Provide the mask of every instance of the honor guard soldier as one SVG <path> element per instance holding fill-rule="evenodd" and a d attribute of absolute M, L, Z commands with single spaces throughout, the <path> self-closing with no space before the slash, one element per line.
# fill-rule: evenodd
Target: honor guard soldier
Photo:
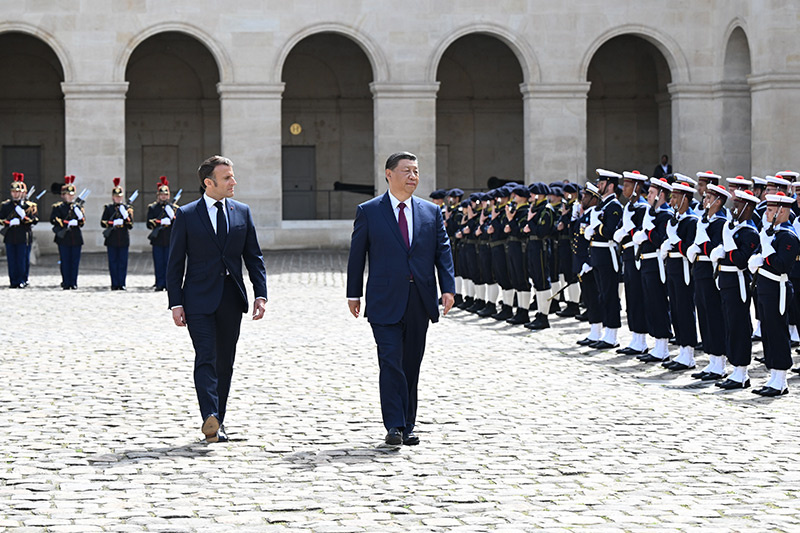
<path fill-rule="evenodd" d="M 489 228 L 495 195 L 495 190 L 482 194 L 478 228 L 475 233 L 477 240 L 479 270 L 482 283 L 477 292 L 483 301 L 483 305 L 473 311 L 480 316 L 488 316 L 496 312 L 495 304 L 498 294 L 493 290 L 495 286 L 492 265 Z"/>
<path fill-rule="evenodd" d="M 148 237 L 152 246 L 152 251 L 155 275 L 155 291 L 166 291 L 166 273 L 170 238 L 172 226 L 178 207 L 177 202 L 170 202 L 170 195 L 169 182 L 165 176 L 161 176 L 157 184 L 157 200 L 148 206 L 146 227 L 152 230 Z"/>
<path fill-rule="evenodd" d="M 460 203 L 464 193 L 462 189 L 452 188 L 446 194 L 446 204 L 443 213 L 445 228 L 451 243 L 451 252 L 453 256 L 455 276 L 456 292 L 454 296 L 454 306 L 459 308 L 463 301 L 463 280 L 462 265 L 459 264 L 459 250 L 460 242 L 454 237 L 461 221 L 462 215 Z"/>
<path fill-rule="evenodd" d="M 666 229 L 669 221 L 674 218 L 674 212 L 669 203 L 672 187 L 665 178 L 657 179 L 651 177 L 647 200 L 649 205 L 642 224 L 642 229 L 633 234 L 632 241 L 638 247 L 641 260 L 641 274 L 645 304 L 644 308 L 648 332 L 655 340 L 654 349 L 649 353 L 638 358 L 644 362 L 664 362 L 669 360 L 669 340 L 672 335 L 666 283 L 666 273 L 664 259 L 660 251 L 662 243 L 667 239 Z"/>
<path fill-rule="evenodd" d="M 444 189 L 439 189 L 432 191 L 429 195 L 431 202 L 435 204 L 440 207 L 440 208 L 444 213 L 445 207 L 445 199 L 447 191 Z"/>
<path fill-rule="evenodd" d="M 562 289 L 566 286 L 565 282 L 562 282 L 559 247 L 560 246 L 558 224 L 562 215 L 563 206 L 565 202 L 563 190 L 564 182 L 560 181 L 553 181 L 548 186 L 549 191 L 547 196 L 548 202 L 554 213 L 554 223 L 552 233 L 547 239 L 547 245 L 549 260 L 549 277 L 551 285 L 551 293 L 548 297 L 548 307 L 547 314 L 555 314 L 561 310 L 559 300 L 559 298 L 562 294 Z M 567 239 L 564 247 L 569 248 Z"/>
<path fill-rule="evenodd" d="M 671 319 L 679 352 L 673 360 L 661 364 L 670 371 L 681 371 L 695 368 L 694 352 L 697 341 L 697 328 L 694 297 L 694 284 L 689 261 L 685 255 L 694 242 L 697 223 L 700 217 L 689 207 L 696 191 L 688 181 L 674 183 L 672 187 L 672 202 L 675 216 L 666 225 L 667 237 L 661 248 L 662 252 L 666 251 L 666 264 L 667 290 Z"/>
<path fill-rule="evenodd" d="M 752 330 L 750 314 L 750 286 L 753 278 L 747 267 L 750 257 L 759 250 L 760 242 L 758 231 L 751 218 L 752 212 L 760 200 L 748 190 L 737 189 L 734 194 L 734 205 L 731 222 L 723 224 L 722 241 L 711 253 L 712 263 L 718 264 L 716 282 L 720 292 L 726 334 L 726 355 L 734 370 L 725 381 L 719 382 L 715 385 L 726 390 L 747 388 L 750 384 L 747 370 L 751 360 L 752 345 L 750 341 Z"/>
<path fill-rule="evenodd" d="M 573 270 L 579 278 L 583 300 L 586 307 L 586 316 L 590 326 L 590 332 L 587 337 L 576 342 L 582 346 L 591 346 L 601 340 L 603 313 L 601 306 L 598 286 L 594 271 L 591 265 L 591 235 L 587 237 L 585 232 L 590 223 L 592 212 L 596 209 L 601 199 L 600 193 L 595 185 L 587 182 L 581 201 L 581 210 L 578 218 L 573 225 L 573 237 L 572 241 L 573 253 Z"/>
<path fill-rule="evenodd" d="M 549 188 L 545 183 L 534 183 L 529 188 L 533 197 L 528 214 L 527 225 L 522 231 L 528 235 L 526 255 L 527 255 L 528 274 L 532 281 L 536 296 L 537 312 L 533 321 L 525 324 L 526 329 L 539 330 L 549 328 L 549 321 L 547 317 L 550 303 L 549 298 L 551 292 L 548 247 L 548 240 L 555 228 L 555 213 L 547 199 Z"/>
<path fill-rule="evenodd" d="M 753 184 L 751 180 L 746 180 L 743 176 L 739 175 L 733 178 L 726 178 L 727 185 L 727 189 L 735 199 L 735 194 L 736 190 L 750 190 Z"/>
<path fill-rule="evenodd" d="M 767 184 L 766 179 L 758 176 L 751 176 L 751 180 L 753 183 L 751 190 L 753 195 L 759 198 L 759 203 L 764 200 L 766 186 Z"/>
<path fill-rule="evenodd" d="M 59 251 L 61 275 L 62 279 L 61 286 L 63 290 L 77 289 L 77 282 L 81 252 L 83 241 L 81 229 L 85 223 L 85 214 L 82 200 L 76 197 L 76 190 L 74 185 L 75 175 L 67 175 L 61 190 L 62 201 L 53 205 L 51 210 L 50 221 L 52 225 Z"/>
<path fill-rule="evenodd" d="M 591 241 L 591 259 L 599 292 L 599 297 L 605 331 L 602 339 L 590 345 L 594 349 L 608 349 L 618 347 L 617 336 L 621 323 L 620 313 L 619 284 L 620 272 L 616 243 L 612 238 L 621 223 L 622 207 L 616 196 L 616 189 L 622 176 L 614 172 L 602 169 L 595 169 L 598 177 L 596 186 L 602 198 L 597 208 L 592 211 L 589 224 L 584 233 Z"/>
<path fill-rule="evenodd" d="M 642 356 L 648 354 L 647 337 L 648 330 L 645 309 L 645 299 L 641 274 L 641 261 L 639 257 L 639 245 L 633 242 L 632 237 L 637 231 L 641 230 L 644 217 L 650 206 L 642 196 L 643 191 L 647 190 L 648 177 L 638 171 L 625 172 L 623 174 L 622 194 L 629 200 L 623 209 L 622 224 L 614 233 L 613 239 L 621 247 L 622 273 L 626 304 L 626 312 L 628 328 L 632 334 L 631 342 L 627 347 L 616 349 L 619 354 Z"/>
<path fill-rule="evenodd" d="M 723 204 L 732 196 L 722 185 L 708 184 L 704 201 L 705 213 L 698 222 L 693 245 L 687 251 L 687 257 L 694 265 L 695 301 L 700 332 L 704 351 L 709 355 L 709 363 L 702 371 L 692 374 L 693 378 L 709 381 L 723 379 L 725 375 L 726 357 L 726 334 L 725 325 L 722 319 L 722 306 L 719 293 L 714 280 L 715 267 L 710 256 L 711 251 L 722 242 L 722 226 L 728 222 L 728 213 Z"/>
<path fill-rule="evenodd" d="M 760 232 L 761 252 L 751 256 L 748 264 L 749 270 L 756 275 L 759 293 L 758 302 L 762 323 L 765 364 L 770 371 L 770 377 L 766 384 L 752 392 L 760 395 L 770 397 L 780 396 L 788 393 L 787 378 L 787 371 L 791 368 L 792 362 L 788 320 L 788 307 L 793 289 L 788 279 L 788 273 L 794 265 L 800 252 L 800 242 L 789 220 L 789 211 L 794 199 L 782 193 L 766 195 L 767 204 L 766 217 L 769 222 Z"/>
<path fill-rule="evenodd" d="M 508 236 L 504 229 L 508 222 L 506 207 L 510 204 L 511 188 L 510 184 L 497 189 L 496 196 L 491 216 L 491 220 L 487 232 L 490 236 L 491 263 L 495 284 L 491 289 L 495 299 L 490 298 L 491 308 L 486 304 L 490 311 L 494 309 L 492 313 L 483 312 L 482 316 L 490 316 L 496 320 L 506 320 L 512 317 L 513 289 L 508 271 L 507 257 L 505 248 L 505 244 Z M 498 312 L 494 305 L 497 294 L 502 289 L 502 307 Z"/>
<path fill-rule="evenodd" d="M 511 203 L 506 206 L 506 217 L 508 221 L 503 231 L 507 234 L 506 252 L 509 275 L 512 286 L 516 294 L 517 306 L 517 311 L 512 317 L 506 320 L 507 323 L 516 325 L 529 323 L 529 308 L 531 297 L 531 287 L 527 272 L 526 251 L 525 247 L 527 236 L 523 231 L 527 224 L 528 220 L 530 189 L 524 186 L 518 185 L 511 190 Z"/>
<path fill-rule="evenodd" d="M 557 274 L 562 285 L 562 290 L 565 295 L 566 307 L 554 313 L 560 317 L 576 317 L 580 312 L 579 304 L 580 296 L 580 288 L 577 273 L 573 268 L 573 227 L 580 214 L 580 204 L 577 200 L 579 188 L 575 183 L 566 183 L 562 188 L 564 199 L 561 206 L 561 212 L 556 225 L 558 244 L 558 264 L 559 270 Z"/>
<path fill-rule="evenodd" d="M 471 193 L 468 199 L 464 218 L 457 236 L 463 243 L 463 259 L 467 281 L 465 292 L 467 296 L 465 300 L 463 309 L 469 312 L 475 312 L 485 304 L 482 297 L 478 292 L 478 287 L 482 285 L 478 255 L 478 243 L 476 235 L 480 222 L 482 193 Z"/>
<path fill-rule="evenodd" d="M 14 172 L 10 190 L 12 198 L 0 203 L 0 218 L 8 265 L 10 288 L 24 288 L 28 286 L 28 278 L 30 266 L 30 254 L 32 243 L 32 226 L 38 223 L 38 209 L 35 203 L 28 201 L 27 194 L 28 192 L 23 173 Z"/>
<path fill-rule="evenodd" d="M 104 244 L 107 248 L 108 266 L 111 279 L 111 290 L 126 290 L 126 282 L 129 248 L 130 242 L 129 231 L 133 226 L 133 208 L 124 203 L 124 191 L 120 184 L 122 179 L 118 177 L 113 179 L 114 186 L 112 190 L 112 203 L 104 205 L 100 223 L 103 229 Z"/>

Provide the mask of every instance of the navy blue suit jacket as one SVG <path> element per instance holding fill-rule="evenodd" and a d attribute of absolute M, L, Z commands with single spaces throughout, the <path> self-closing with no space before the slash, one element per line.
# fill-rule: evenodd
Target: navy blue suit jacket
<path fill-rule="evenodd" d="M 253 219 L 248 206 L 228 198 L 226 202 L 228 211 L 228 232 L 223 249 L 212 226 L 203 197 L 178 209 L 172 226 L 167 273 L 167 289 L 170 308 L 179 305 L 183 306 L 187 314 L 210 314 L 216 311 L 222 298 L 226 269 L 230 274 L 240 291 L 243 314 L 248 308 L 247 292 L 243 281 L 242 262 L 246 266 L 257 297 L 267 298 L 266 276 L 262 253 L 258 243 Z"/>
<path fill-rule="evenodd" d="M 406 248 L 387 192 L 358 206 L 352 234 L 347 276 L 347 298 L 362 298 L 363 278 L 367 257 L 369 258 L 369 266 L 364 313 L 371 323 L 386 325 L 399 323 L 404 315 L 408 300 L 409 279 L 412 275 L 431 321 L 436 322 L 439 316 L 436 277 L 437 271 L 441 293 L 455 293 L 454 271 L 449 239 L 446 233 L 440 208 L 432 203 L 412 196 L 413 231 L 410 248 Z"/>

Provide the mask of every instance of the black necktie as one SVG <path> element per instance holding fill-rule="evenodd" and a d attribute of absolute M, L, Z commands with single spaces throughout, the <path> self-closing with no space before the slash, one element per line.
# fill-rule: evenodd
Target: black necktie
<path fill-rule="evenodd" d="M 224 247 L 227 235 L 227 226 L 223 203 L 220 201 L 218 201 L 214 204 L 217 209 L 217 223 L 216 227 L 217 231 L 217 236 L 221 245 Z"/>

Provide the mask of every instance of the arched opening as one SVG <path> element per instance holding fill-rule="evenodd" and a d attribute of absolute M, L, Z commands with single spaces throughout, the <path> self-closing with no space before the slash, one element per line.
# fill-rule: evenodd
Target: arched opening
<path fill-rule="evenodd" d="M 126 99 L 126 191 L 128 195 L 138 188 L 140 194 L 134 205 L 137 220 L 144 220 L 146 205 L 155 200 L 156 186 L 159 176 L 165 175 L 169 178 L 172 195 L 183 189 L 180 205 L 199 198 L 201 192 L 196 173 L 199 164 L 207 157 L 219 153 L 221 145 L 220 104 L 216 87 L 220 80 L 218 66 L 212 55 L 203 44 L 191 36 L 178 32 L 165 32 L 146 39 L 132 53 L 126 69 L 126 80 L 130 83 Z"/>
<path fill-rule="evenodd" d="M 645 173 L 651 173 L 660 160 L 662 154 L 671 155 L 671 104 L 667 86 L 671 81 L 671 74 L 666 60 L 663 55 L 654 45 L 642 38 L 631 35 L 623 35 L 611 39 L 598 49 L 592 59 L 588 69 L 588 80 L 591 84 L 587 104 L 587 171 L 590 179 L 594 179 L 594 169 L 600 167 L 617 170 L 638 169 Z"/>
<path fill-rule="evenodd" d="M 0 87 L 0 133 L 1 159 L 0 189 L 5 196 L 12 179 L 12 172 L 23 172 L 29 189 L 34 185 L 38 191 L 49 190 L 52 183 L 61 180 L 65 172 L 65 142 L 64 97 L 61 87 L 64 77 L 63 67 L 53 50 L 40 39 L 23 33 L 9 32 L 0 35 L 0 60 L 7 75 Z M 56 199 L 43 197 L 41 206 L 53 203 Z"/>
<path fill-rule="evenodd" d="M 523 81 L 523 74 L 518 59 L 507 45 L 495 37 L 482 34 L 472 34 L 457 39 L 444 52 L 437 69 L 437 79 L 440 83 L 436 106 L 437 188 L 459 187 L 466 191 L 486 188 L 488 179 L 493 176 L 508 180 L 524 181 L 523 106 L 520 85 Z"/>
<path fill-rule="evenodd" d="M 340 34 L 326 32 L 309 36 L 298 43 L 287 56 L 282 71 L 282 79 L 285 84 L 282 102 L 282 218 L 286 220 L 351 219 L 357 205 L 374 194 L 373 101 L 369 86 L 373 79 L 372 67 L 363 50 L 352 40 Z"/>
<path fill-rule="evenodd" d="M 751 97 L 747 77 L 751 72 L 750 52 L 747 38 L 742 28 L 738 27 L 733 30 L 727 43 L 724 60 L 722 94 L 722 107 L 721 116 L 722 120 L 721 137 L 724 171 L 728 175 L 742 174 L 750 177 L 751 169 Z"/>

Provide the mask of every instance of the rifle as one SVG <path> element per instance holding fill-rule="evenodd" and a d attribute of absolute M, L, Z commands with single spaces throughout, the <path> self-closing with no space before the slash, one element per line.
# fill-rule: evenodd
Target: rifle
<path fill-rule="evenodd" d="M 575 283 L 576 282 L 570 282 L 564 286 L 558 291 L 552 295 L 546 300 L 548 301 L 553 300 L 553 299 L 558 297 L 559 296 L 569 287 Z"/>
<path fill-rule="evenodd" d="M 73 204 L 70 205 L 69 210 L 71 214 L 74 214 L 74 207 L 82 207 L 85 203 L 86 200 L 91 193 L 91 190 L 87 189 L 83 189 L 76 199 Z M 71 227 L 66 224 L 64 227 L 58 230 L 54 230 L 56 237 L 60 238 L 64 238 Z M 68 222 L 72 218 L 67 218 L 66 221 Z"/>

